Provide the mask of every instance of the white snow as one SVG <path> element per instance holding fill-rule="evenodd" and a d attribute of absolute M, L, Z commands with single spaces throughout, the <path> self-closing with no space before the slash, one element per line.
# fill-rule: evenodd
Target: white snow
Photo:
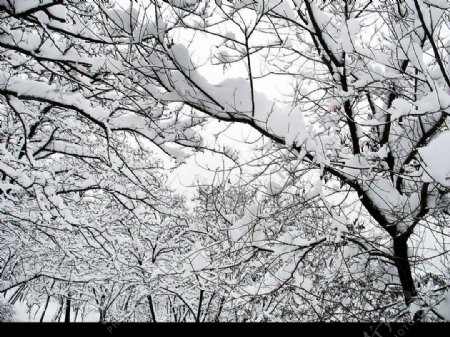
<path fill-rule="evenodd" d="M 5 1 L 3 2 L 7 4 L 11 2 L 16 13 L 21 13 L 43 6 L 50 4 L 54 1 L 52 0 L 14 0 L 12 1 Z"/>
<path fill-rule="evenodd" d="M 417 149 L 424 164 L 424 170 L 433 180 L 445 186 L 450 187 L 450 162 L 449 149 L 448 147 L 450 143 L 450 131 L 445 131 L 436 136 L 427 146 Z"/>
<path fill-rule="evenodd" d="M 294 144 L 294 145 L 298 146 L 302 145 L 307 138 L 308 134 L 303 117 L 302 110 L 301 112 L 299 108 L 295 108 L 289 112 L 288 119 L 288 129 L 285 138 L 286 145 L 290 146 L 290 145 Z M 284 118 L 281 116 L 278 117 L 282 120 Z M 272 121 L 276 121 L 273 118 Z M 271 125 L 272 129 L 274 127 Z"/>
<path fill-rule="evenodd" d="M 138 18 L 139 12 L 134 8 L 129 8 L 126 10 L 117 7 L 115 8 L 106 10 L 105 13 L 111 21 L 111 33 L 120 35 L 124 32 L 130 34 L 136 27 L 138 23 Z"/>
<path fill-rule="evenodd" d="M 391 107 L 389 111 L 390 112 L 392 116 L 392 120 L 394 120 L 409 114 L 411 109 L 411 104 L 407 101 L 403 99 L 399 98 L 396 98 L 392 103 Z"/>
<path fill-rule="evenodd" d="M 360 25 L 357 19 L 351 19 L 347 20 L 344 26 L 341 31 L 341 38 L 340 36 L 342 48 L 345 52 L 349 53 L 353 52 L 355 48 L 354 45 L 357 44 L 356 39 L 356 35 L 360 30 Z"/>
<path fill-rule="evenodd" d="M 438 306 L 436 309 L 439 314 L 447 321 L 450 321 L 450 292 L 447 292 L 444 297 L 442 301 Z"/>

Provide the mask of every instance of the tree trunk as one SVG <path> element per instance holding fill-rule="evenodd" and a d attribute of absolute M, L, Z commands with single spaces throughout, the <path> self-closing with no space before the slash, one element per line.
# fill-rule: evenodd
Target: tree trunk
<path fill-rule="evenodd" d="M 67 323 L 70 323 L 70 319 L 71 305 L 71 300 L 69 296 L 66 300 L 66 306 L 65 317 L 65 321 L 63 322 Z"/>
<path fill-rule="evenodd" d="M 78 315 L 80 307 L 78 306 L 80 305 L 77 305 L 74 310 L 74 322 L 78 321 L 77 320 Z"/>
<path fill-rule="evenodd" d="M 105 309 L 101 309 L 99 310 L 100 314 L 99 322 L 103 324 L 106 323 L 106 311 Z"/>
<path fill-rule="evenodd" d="M 47 296 L 47 299 L 44 307 L 43 312 L 40 318 L 39 322 L 42 323 L 47 310 L 50 299 L 50 296 Z"/>
<path fill-rule="evenodd" d="M 58 310 L 55 315 L 53 319 L 54 322 L 59 322 L 61 321 L 61 317 L 63 312 L 64 301 L 62 297 L 61 297 L 59 301 L 59 306 Z"/>
<path fill-rule="evenodd" d="M 203 299 L 204 291 L 202 288 L 200 291 L 199 303 L 198 306 L 197 315 L 195 319 L 196 323 L 199 323 L 200 321 L 201 311 L 202 303 Z"/>
<path fill-rule="evenodd" d="M 220 317 L 223 307 L 225 301 L 225 297 L 223 295 L 220 300 L 219 308 L 214 320 L 215 322 L 219 322 L 220 321 Z"/>
<path fill-rule="evenodd" d="M 104 294 L 101 296 L 100 303 L 99 301 L 100 306 L 99 310 L 100 312 L 100 323 L 106 323 L 106 313 L 107 309 L 105 306 L 106 298 Z M 95 292 L 94 293 L 95 295 Z"/>
<path fill-rule="evenodd" d="M 409 306 L 417 295 L 417 291 L 412 277 L 411 268 L 409 263 L 408 252 L 408 245 L 407 243 L 408 237 L 395 237 L 394 240 L 394 259 L 397 269 L 402 288 L 405 303 Z"/>
<path fill-rule="evenodd" d="M 149 304 L 151 316 L 152 322 L 157 322 L 156 316 L 154 308 L 153 301 L 151 295 L 147 295 L 147 299 Z"/>

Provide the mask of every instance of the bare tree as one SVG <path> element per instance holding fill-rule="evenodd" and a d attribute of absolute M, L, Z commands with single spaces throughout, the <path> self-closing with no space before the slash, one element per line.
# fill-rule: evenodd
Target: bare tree
<path fill-rule="evenodd" d="M 347 195 L 345 205 L 329 205 L 329 213 L 341 226 L 339 231 L 348 231 L 352 213 L 369 220 L 390 239 L 385 256 L 394 265 L 405 303 L 421 318 L 422 309 L 430 305 L 427 295 L 419 293 L 413 270 L 419 271 L 423 256 L 415 257 L 409 253 L 412 247 L 416 250 L 422 231 L 440 232 L 441 238 L 447 238 L 448 226 L 437 219 L 447 218 L 448 198 L 447 167 L 437 164 L 438 149 L 448 137 L 447 122 L 450 101 L 448 92 L 450 85 L 448 66 L 448 7 L 437 1 L 305 1 L 270 1 L 196 2 L 154 1 L 151 6 L 158 29 L 151 41 L 143 41 L 136 46 L 140 55 L 132 65 L 146 73 L 148 82 L 165 89 L 158 99 L 168 102 L 181 102 L 213 119 L 251 126 L 278 147 L 290 152 L 317 174 L 318 190 Z M 225 66 L 241 66 L 247 72 L 241 78 L 225 78 L 221 83 L 213 85 L 190 54 L 194 52 L 193 46 L 208 37 L 218 48 L 217 58 L 210 60 Z M 268 99 L 256 90 L 260 78 L 288 78 L 293 87 L 292 94 L 282 102 Z M 373 241 L 370 236 L 354 239 L 361 248 L 372 251 L 365 241 Z M 446 248 L 434 255 L 448 254 Z"/>

